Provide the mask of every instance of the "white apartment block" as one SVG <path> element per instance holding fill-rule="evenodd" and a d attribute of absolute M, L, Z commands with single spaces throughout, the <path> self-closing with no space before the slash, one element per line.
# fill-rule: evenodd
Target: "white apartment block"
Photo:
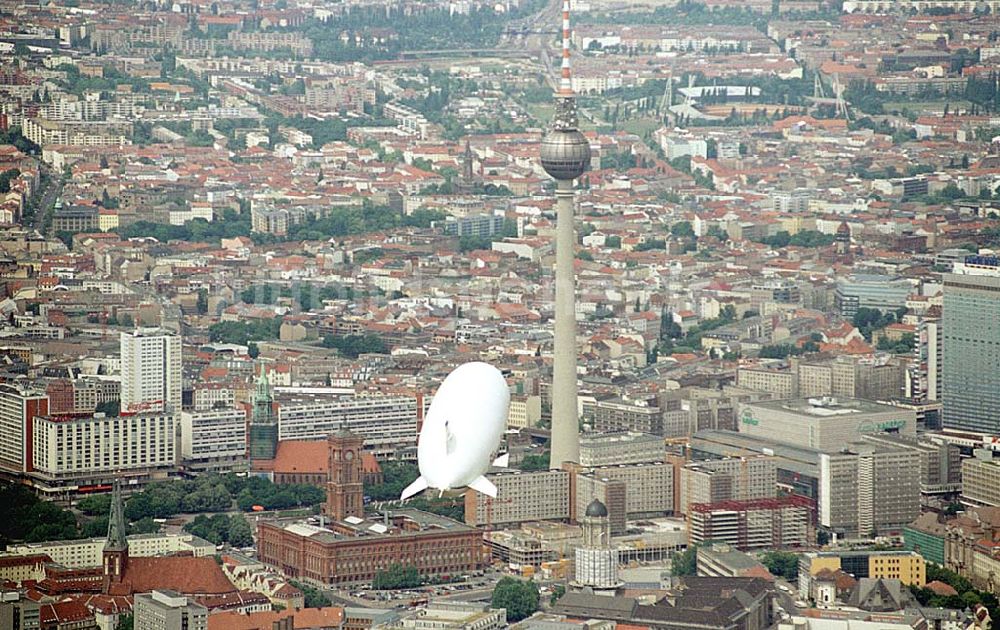
<path fill-rule="evenodd" d="M 152 409 L 162 409 L 166 405 L 180 411 L 182 399 L 182 361 L 181 338 L 165 330 L 153 328 L 141 328 L 131 333 L 122 333 L 120 337 L 121 371 L 121 409 L 125 411 L 147 405 Z"/>
<path fill-rule="evenodd" d="M 529 428 L 535 427 L 536 423 L 541 419 L 541 397 L 536 395 L 522 396 L 511 396 L 507 426 L 512 429 Z"/>
<path fill-rule="evenodd" d="M 181 454 L 184 460 L 213 460 L 245 457 L 247 450 L 247 417 L 243 410 L 232 408 L 188 411 L 182 411 L 180 415 L 181 435 Z"/>
<path fill-rule="evenodd" d="M 50 477 L 74 476 L 105 471 L 119 471 L 174 466 L 177 458 L 176 417 L 167 413 L 148 413 L 110 417 L 99 414 L 94 417 L 69 417 L 47 416 L 35 418 L 33 429 L 33 466 L 36 471 Z"/>
<path fill-rule="evenodd" d="M 594 469 L 593 473 L 597 478 L 620 480 L 624 482 L 627 488 L 625 506 L 625 510 L 629 517 L 652 516 L 661 516 L 675 510 L 675 505 L 673 475 L 674 469 L 672 465 L 661 462 L 652 463 L 612 466 Z"/>
<path fill-rule="evenodd" d="M 306 440 L 323 439 L 339 429 L 346 429 L 365 438 L 365 449 L 372 449 L 377 454 L 392 454 L 398 446 L 416 445 L 417 435 L 417 398 L 406 396 L 375 396 L 371 397 L 348 397 L 337 400 L 319 399 L 304 403 L 279 403 L 278 416 L 278 440 Z"/>
<path fill-rule="evenodd" d="M 543 520 L 563 520 L 569 518 L 570 504 L 569 472 L 562 470 L 524 472 L 512 470 L 487 476 L 497 486 L 498 494 L 494 500 L 474 492 L 467 492 L 465 496 L 465 523 L 475 526 L 485 524 L 500 525 Z"/>
<path fill-rule="evenodd" d="M 25 472 L 30 470 L 32 464 L 30 460 L 32 419 L 36 415 L 48 414 L 48 398 L 43 392 L 35 392 L 13 385 L 0 385 L 0 467 L 17 472 Z"/>
<path fill-rule="evenodd" d="M 102 563 L 102 552 L 107 539 L 102 536 L 87 539 L 18 544 L 9 546 L 0 557 L 21 556 L 40 554 L 49 555 L 54 563 L 73 568 L 99 567 Z M 188 533 L 170 534 L 140 534 L 128 536 L 130 557 L 148 557 L 187 552 L 196 557 L 208 556 L 215 553 L 215 546 L 208 541 Z"/>
<path fill-rule="evenodd" d="M 583 434 L 580 438 L 580 465 L 586 467 L 593 467 L 664 461 L 665 449 L 663 438 L 654 435 L 630 431 L 622 432 L 596 433 Z"/>
<path fill-rule="evenodd" d="M 42 146 L 51 145 L 98 146 L 115 146 L 131 144 L 132 125 L 128 122 L 118 121 L 53 121 L 37 118 L 25 118 L 22 124 L 22 132 L 25 137 Z"/>

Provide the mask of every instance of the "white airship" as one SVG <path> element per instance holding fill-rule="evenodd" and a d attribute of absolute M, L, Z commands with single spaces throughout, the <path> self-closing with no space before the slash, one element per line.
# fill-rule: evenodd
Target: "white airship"
<path fill-rule="evenodd" d="M 491 465 L 491 456 L 497 450 L 507 422 L 510 394 L 508 386 L 501 372 L 494 367 L 482 362 L 471 362 L 459 366 L 446 377 L 433 398 L 418 439 L 418 461 L 420 476 L 402 492 L 401 501 L 429 488 L 438 489 L 442 495 L 446 490 L 468 487 L 492 497 L 497 497 L 497 489 L 484 475 Z M 492 463 L 499 466 L 507 466 L 505 454 Z"/>

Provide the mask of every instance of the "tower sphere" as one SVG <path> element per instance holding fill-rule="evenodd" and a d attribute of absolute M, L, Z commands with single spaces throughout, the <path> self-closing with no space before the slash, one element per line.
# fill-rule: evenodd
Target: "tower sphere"
<path fill-rule="evenodd" d="M 590 161 L 591 154 L 589 141 L 578 129 L 553 129 L 546 134 L 541 141 L 540 154 L 542 166 L 549 175 L 557 180 L 572 180 L 577 178 L 587 171 Z"/>

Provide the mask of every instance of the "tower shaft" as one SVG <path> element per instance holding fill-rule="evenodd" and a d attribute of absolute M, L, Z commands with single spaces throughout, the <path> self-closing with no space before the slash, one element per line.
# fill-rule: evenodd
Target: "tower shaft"
<path fill-rule="evenodd" d="M 543 137 L 540 149 L 541 165 L 556 182 L 556 234 L 555 307 L 552 396 L 552 434 L 550 458 L 550 468 L 558 469 L 566 462 L 577 462 L 579 458 L 579 436 L 577 408 L 575 294 L 574 266 L 574 198 L 573 181 L 585 173 L 589 166 L 591 154 L 589 142 L 579 129 L 570 66 L 570 41 L 569 0 L 563 0 L 562 62 L 560 85 L 555 104 L 555 115 L 549 132 Z"/>
<path fill-rule="evenodd" d="M 572 180 L 561 179 L 556 182 L 557 219 L 556 240 L 556 284 L 552 407 L 552 438 L 550 458 L 550 467 L 559 468 L 563 462 L 579 462 L 578 412 L 577 408 L 576 343 L 574 258 L 574 193 Z"/>

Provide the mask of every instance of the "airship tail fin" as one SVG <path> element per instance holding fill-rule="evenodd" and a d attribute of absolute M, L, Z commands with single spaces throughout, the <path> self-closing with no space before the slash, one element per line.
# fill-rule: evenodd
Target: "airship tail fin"
<path fill-rule="evenodd" d="M 421 475 L 404 490 L 401 495 L 400 500 L 405 500 L 423 491 L 428 488 L 428 483 Z"/>
<path fill-rule="evenodd" d="M 481 475 L 470 483 L 468 484 L 470 488 L 494 498 L 496 498 L 498 493 L 496 486 L 485 477 Z"/>
<path fill-rule="evenodd" d="M 505 453 L 499 456 L 493 461 L 492 466 L 505 468 L 509 467 L 509 453 Z"/>

